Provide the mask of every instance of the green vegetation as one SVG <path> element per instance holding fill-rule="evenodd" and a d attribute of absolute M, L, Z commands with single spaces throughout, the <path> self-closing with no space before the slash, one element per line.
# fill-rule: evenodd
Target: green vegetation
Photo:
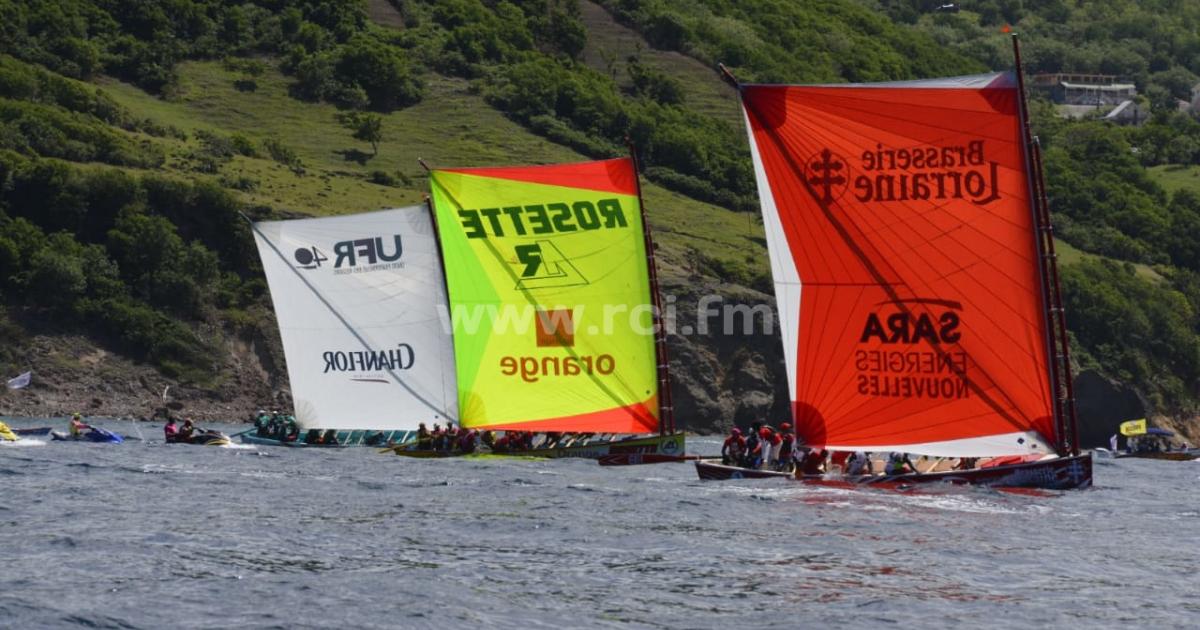
<path fill-rule="evenodd" d="M 669 282 L 699 272 L 767 291 L 770 286 L 756 204 L 746 140 L 732 90 L 722 85 L 711 67 L 723 61 L 743 80 L 801 82 L 892 80 L 1010 68 L 1010 40 L 999 28 L 1009 23 L 1022 33 L 1028 72 L 1102 72 L 1134 81 L 1154 113 L 1146 126 L 1132 128 L 1058 119 L 1047 103 L 1033 103 L 1034 125 L 1044 147 L 1048 187 L 1060 239 L 1070 325 L 1080 363 L 1134 384 L 1162 411 L 1195 409 L 1200 393 L 1200 245 L 1200 120 L 1175 108 L 1175 98 L 1188 98 L 1200 64 L 1200 9 L 1179 0 L 1097 3 L 966 0 L 952 13 L 927 0 L 749 0 L 601 0 L 606 10 L 568 0 L 392 0 L 394 29 L 369 23 L 362 0 L 153 0 L 145 2 L 0 0 L 0 362 L 12 360 L 2 346 L 21 342 L 33 321 L 83 331 L 176 377 L 205 383 L 220 369 L 222 339 L 264 326 L 269 309 L 252 244 L 238 211 L 258 217 L 359 211 L 418 202 L 427 187 L 417 157 L 437 166 L 556 162 L 623 155 L 632 140 L 649 181 L 644 192 Z"/>

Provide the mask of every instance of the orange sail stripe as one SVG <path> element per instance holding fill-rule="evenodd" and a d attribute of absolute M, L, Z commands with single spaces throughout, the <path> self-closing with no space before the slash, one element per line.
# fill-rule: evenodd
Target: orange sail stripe
<path fill-rule="evenodd" d="M 588 413 L 540 420 L 492 425 L 480 428 L 491 430 L 517 430 L 539 432 L 553 431 L 558 432 L 629 433 L 650 433 L 657 432 L 659 428 L 656 413 L 658 407 L 657 396 L 652 396 L 641 403 Z"/>
<path fill-rule="evenodd" d="M 795 288 L 777 294 L 792 297 L 779 305 L 781 313 L 796 313 L 794 347 L 785 348 L 794 389 L 793 407 L 798 431 L 809 444 L 870 445 L 918 444 L 1032 432 L 1049 440 L 1053 433 L 1046 329 L 1016 88 L 1001 78 L 982 88 L 745 86 L 742 95 L 759 167 L 769 186 L 768 237 L 772 248 L 782 247 Z M 1014 437 L 1013 452 L 1020 452 L 1025 443 Z"/>
<path fill-rule="evenodd" d="M 441 169 L 449 172 L 517 181 L 631 195 L 637 195 L 636 174 L 633 169 L 629 158 L 613 159 L 582 163 L 545 165 L 541 166 L 463 168 Z"/>

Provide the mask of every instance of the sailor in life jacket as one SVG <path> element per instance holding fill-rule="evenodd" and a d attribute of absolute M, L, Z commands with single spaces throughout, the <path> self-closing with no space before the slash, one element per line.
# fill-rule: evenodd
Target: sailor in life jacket
<path fill-rule="evenodd" d="M 741 465 L 746 452 L 746 440 L 742 436 L 739 428 L 734 427 L 729 435 L 723 443 L 721 453 L 722 459 L 722 463 L 728 465 Z"/>
<path fill-rule="evenodd" d="M 791 432 L 791 427 L 790 423 L 785 422 L 780 425 L 780 430 L 777 434 L 780 440 L 776 456 L 777 459 L 776 470 L 787 470 L 791 468 L 792 462 L 792 455 L 795 444 L 795 434 Z"/>
<path fill-rule="evenodd" d="M 762 426 L 759 430 L 759 443 L 761 447 L 761 467 L 764 469 L 770 469 L 772 465 L 774 451 L 773 444 L 773 437 L 774 433 L 769 426 Z"/>
<path fill-rule="evenodd" d="M 851 454 L 846 463 L 844 475 L 850 476 L 870 474 L 871 469 L 869 456 L 865 452 L 859 451 Z"/>
<path fill-rule="evenodd" d="M 885 475 L 901 475 L 915 472 L 915 467 L 908 458 L 907 454 L 898 452 L 891 452 L 888 457 L 885 467 Z"/>
<path fill-rule="evenodd" d="M 77 438 L 81 436 L 84 429 L 90 429 L 91 427 L 82 421 L 81 413 L 74 413 L 71 418 L 69 425 L 70 435 L 73 437 Z"/>

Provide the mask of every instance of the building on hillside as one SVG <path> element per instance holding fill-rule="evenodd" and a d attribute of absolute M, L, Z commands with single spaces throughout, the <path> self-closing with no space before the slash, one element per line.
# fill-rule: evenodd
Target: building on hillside
<path fill-rule="evenodd" d="M 1120 124 L 1139 124 L 1146 119 L 1145 111 L 1134 100 L 1137 95 L 1136 86 L 1132 83 L 1122 83 L 1113 75 L 1055 73 L 1033 75 L 1031 85 L 1033 90 L 1044 95 L 1057 105 L 1059 114 L 1068 118 L 1080 118 L 1095 115 Z"/>
<path fill-rule="evenodd" d="M 1076 74 L 1057 73 L 1035 75 L 1032 82 L 1033 88 L 1049 96 L 1050 100 L 1058 104 L 1104 106 L 1115 106 L 1127 100 L 1132 100 L 1137 94 L 1134 83 L 1119 83 L 1115 75 Z"/>

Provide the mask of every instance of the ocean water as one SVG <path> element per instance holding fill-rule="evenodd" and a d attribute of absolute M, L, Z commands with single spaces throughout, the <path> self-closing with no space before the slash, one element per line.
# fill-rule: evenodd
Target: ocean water
<path fill-rule="evenodd" d="M 788 628 L 851 624 L 855 627 L 1007 627 L 1043 625 L 1196 627 L 1200 622 L 1200 463 L 1097 459 L 1094 490 L 1019 494 L 982 489 L 940 488 L 909 492 L 828 488 L 782 480 L 699 482 L 690 464 L 603 468 L 584 460 L 453 459 L 416 461 L 361 448 L 332 450 L 165 445 L 158 426 L 100 422 L 110 430 L 147 438 L 118 445 L 42 442 L 0 446 L 0 628 L 575 628 Z M 712 453 L 719 441 L 695 437 L 688 450 Z M 18 428 L 46 423 L 13 421 Z"/>

